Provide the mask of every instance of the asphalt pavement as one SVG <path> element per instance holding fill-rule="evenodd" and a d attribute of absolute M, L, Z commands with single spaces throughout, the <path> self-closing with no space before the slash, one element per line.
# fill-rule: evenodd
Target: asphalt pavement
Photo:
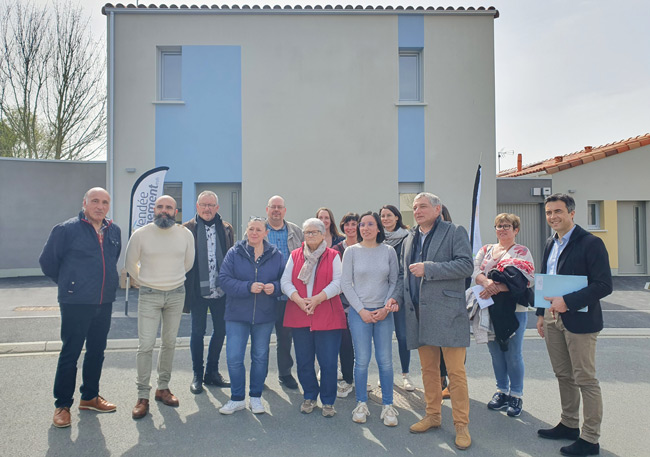
<path fill-rule="evenodd" d="M 565 443 L 539 439 L 536 434 L 538 428 L 551 427 L 559 421 L 560 408 L 558 391 L 543 341 L 531 330 L 527 331 L 524 349 L 526 368 L 524 411 L 519 418 L 510 418 L 503 412 L 490 411 L 485 406 L 494 392 L 494 379 L 487 346 L 472 344 L 466 357 L 470 398 L 470 431 L 474 442 L 468 451 L 459 451 L 453 446 L 454 434 L 449 399 L 443 406 L 443 428 L 420 435 L 409 434 L 408 427 L 425 413 L 417 352 L 412 352 L 411 373 L 417 391 L 409 393 L 396 386 L 394 390 L 399 426 L 386 428 L 380 420 L 380 390 L 375 388 L 369 397 L 370 416 L 366 425 L 352 423 L 351 412 L 355 405 L 354 394 L 336 401 L 337 416 L 323 419 L 318 408 L 310 415 L 299 414 L 302 393 L 284 388 L 278 383 L 274 345 L 271 349 L 269 369 L 263 400 L 269 414 L 255 416 L 248 410 L 222 417 L 217 409 L 229 399 L 229 389 L 208 387 L 204 393 L 195 396 L 188 391 L 192 376 L 188 341 L 189 321 L 184 317 L 170 387 L 180 401 L 179 408 L 170 408 L 152 400 L 151 414 L 137 422 L 129 414 L 136 401 L 135 372 L 136 302 L 130 297 L 131 317 L 124 317 L 123 301 L 118 298 L 113 311 L 113 327 L 102 374 L 101 395 L 119 406 L 116 413 L 102 414 L 72 408 L 72 427 L 58 430 L 51 425 L 53 411 L 52 384 L 56 367 L 59 322 L 55 288 L 43 278 L 0 280 L 0 403 L 6 407 L 1 417 L 0 456 L 293 456 L 420 456 L 429 455 L 506 456 L 554 456 Z M 601 442 L 601 456 L 649 457 L 647 427 L 650 421 L 649 366 L 650 340 L 650 292 L 642 289 L 646 278 L 615 278 L 615 291 L 604 303 L 606 326 L 598 341 L 597 367 L 603 393 L 604 413 Z M 397 345 L 394 341 L 395 380 L 400 378 Z M 376 387 L 377 370 L 372 362 L 369 382 Z M 220 364 L 222 373 L 227 376 L 224 350 Z"/>

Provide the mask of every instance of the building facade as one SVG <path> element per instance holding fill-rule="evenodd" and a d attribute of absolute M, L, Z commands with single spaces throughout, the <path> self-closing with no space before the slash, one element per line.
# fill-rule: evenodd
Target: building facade
<path fill-rule="evenodd" d="M 495 160 L 494 21 L 499 13 L 492 8 L 469 9 L 326 7 L 138 7 L 107 4 L 103 9 L 108 21 L 108 75 L 109 95 L 107 184 L 113 197 L 113 216 L 118 223 L 128 227 L 130 188 L 141 173 L 157 166 L 169 166 L 165 189 L 178 199 L 183 221 L 192 216 L 197 193 L 208 188 L 219 194 L 222 216 L 237 228 L 239 237 L 250 215 L 263 215 L 268 198 L 276 194 L 286 197 L 287 219 L 300 223 L 322 206 L 330 207 L 338 220 L 348 211 L 378 210 L 382 204 L 402 205 L 408 219 L 409 203 L 415 193 L 425 190 L 438 194 L 450 210 L 456 223 L 469 227 L 474 177 L 479 162 L 483 168 L 481 211 L 485 238 L 489 237 L 496 206 Z"/>

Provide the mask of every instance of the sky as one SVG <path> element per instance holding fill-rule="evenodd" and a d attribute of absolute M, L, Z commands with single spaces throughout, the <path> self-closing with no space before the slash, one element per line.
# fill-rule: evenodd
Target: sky
<path fill-rule="evenodd" d="M 323 5 L 331 4 L 464 7 L 495 6 L 501 16 L 495 20 L 496 151 L 515 151 L 501 158 L 501 170 L 516 167 L 516 154 L 522 153 L 524 165 L 552 157 L 579 151 L 585 146 L 599 146 L 650 132 L 650 0 L 514 0 L 425 2 L 421 0 L 406 2 L 382 1 L 326 1 L 298 2 L 278 0 L 242 1 L 237 4 Z M 99 0 L 80 0 L 90 17 L 95 35 L 106 34 L 106 17 L 101 14 L 101 7 L 107 2 Z M 157 2 L 145 0 L 144 4 L 235 4 L 210 0 Z M 113 4 L 131 2 L 112 0 Z"/>

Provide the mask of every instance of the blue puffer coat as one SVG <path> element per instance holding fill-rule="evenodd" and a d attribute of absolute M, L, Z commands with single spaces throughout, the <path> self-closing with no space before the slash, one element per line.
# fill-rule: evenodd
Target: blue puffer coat
<path fill-rule="evenodd" d="M 284 269 L 284 264 L 281 252 L 273 245 L 264 240 L 264 252 L 256 264 L 254 257 L 254 249 L 248 245 L 246 240 L 238 241 L 227 253 L 219 273 L 220 286 L 226 294 L 226 307 L 224 319 L 228 321 L 246 322 L 254 324 L 271 322 L 276 320 L 276 307 L 277 299 L 281 294 L 280 280 Z M 250 292 L 251 286 L 255 282 L 270 283 L 274 285 L 274 291 L 270 296 L 265 293 L 254 294 Z"/>
<path fill-rule="evenodd" d="M 55 226 L 52 230 L 40 256 L 39 261 L 43 273 L 58 284 L 58 302 L 66 304 L 106 304 L 114 302 L 119 281 L 117 263 L 121 249 L 121 229 L 110 221 L 104 221 L 103 243 L 99 243 L 99 238 L 92 224 L 86 219 L 82 210 L 78 216 Z"/>

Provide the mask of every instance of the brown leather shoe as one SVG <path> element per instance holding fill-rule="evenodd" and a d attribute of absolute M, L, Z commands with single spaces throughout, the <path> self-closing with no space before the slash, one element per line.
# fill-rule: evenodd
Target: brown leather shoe
<path fill-rule="evenodd" d="M 165 405 L 175 407 L 179 406 L 179 402 L 177 398 L 171 393 L 169 389 L 165 389 L 161 390 L 156 390 L 155 395 L 155 401 L 162 401 Z"/>
<path fill-rule="evenodd" d="M 56 409 L 53 418 L 53 425 L 58 428 L 62 428 L 69 427 L 71 424 L 70 407 L 61 407 Z"/>
<path fill-rule="evenodd" d="M 455 446 L 460 450 L 464 450 L 470 447 L 471 443 L 471 439 L 467 425 L 456 425 L 456 433 Z"/>
<path fill-rule="evenodd" d="M 442 392 L 442 399 L 450 399 L 450 394 L 449 389 L 447 386 Z"/>
<path fill-rule="evenodd" d="M 418 422 L 412 425 L 408 430 L 412 433 L 423 433 L 433 428 L 441 428 L 441 417 L 438 415 L 427 415 L 422 419 Z"/>
<path fill-rule="evenodd" d="M 149 410 L 149 399 L 139 398 L 135 406 L 132 411 L 132 419 L 140 419 L 146 416 Z"/>
<path fill-rule="evenodd" d="M 112 404 L 108 402 L 101 396 L 97 396 L 91 400 L 80 400 L 79 407 L 80 410 L 91 410 L 103 413 L 112 412 L 116 411 L 116 405 Z"/>

